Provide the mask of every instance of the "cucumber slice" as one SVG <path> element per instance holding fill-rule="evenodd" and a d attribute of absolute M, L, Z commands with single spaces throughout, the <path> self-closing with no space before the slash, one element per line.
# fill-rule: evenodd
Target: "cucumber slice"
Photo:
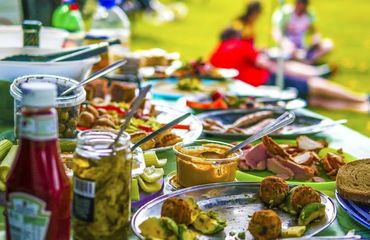
<path fill-rule="evenodd" d="M 167 163 L 167 159 L 165 158 L 163 159 L 159 159 L 157 163 L 156 167 L 160 167 L 158 168 L 164 167 Z"/>
<path fill-rule="evenodd" d="M 131 201 L 138 201 L 140 200 L 140 196 L 139 189 L 138 180 L 135 178 L 134 177 L 131 181 Z"/>
<path fill-rule="evenodd" d="M 156 182 L 152 183 L 146 183 L 140 176 L 136 179 L 138 179 L 138 182 L 141 189 L 145 192 L 149 193 L 153 193 L 159 191 L 161 188 L 162 187 L 160 183 Z"/>
<path fill-rule="evenodd" d="M 144 152 L 144 157 L 145 163 L 147 167 L 154 166 L 152 165 L 156 166 L 158 162 L 158 158 L 155 152 L 156 151 L 148 151 Z"/>
<path fill-rule="evenodd" d="M 153 166 L 152 166 L 144 169 L 144 171 L 140 176 L 145 182 L 149 183 L 153 183 L 162 178 L 164 174 L 164 170 L 161 168 L 156 168 Z"/>

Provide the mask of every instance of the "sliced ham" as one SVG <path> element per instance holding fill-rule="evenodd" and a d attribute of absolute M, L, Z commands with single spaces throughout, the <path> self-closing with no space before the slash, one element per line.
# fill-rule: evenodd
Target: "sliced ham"
<path fill-rule="evenodd" d="M 279 161 L 283 166 L 291 170 L 294 174 L 294 178 L 300 180 L 311 180 L 314 175 L 314 169 L 313 169 L 310 167 L 297 164 L 295 162 L 288 160 L 283 159 Z"/>
<path fill-rule="evenodd" d="M 267 152 L 265 146 L 261 143 L 254 147 L 243 151 L 243 156 L 242 156 L 240 161 L 244 163 L 242 164 L 238 164 L 241 165 L 245 165 L 252 169 L 257 170 L 265 170 L 266 168 Z"/>
<path fill-rule="evenodd" d="M 306 136 L 302 135 L 297 138 L 297 145 L 299 149 L 307 151 L 312 151 L 319 150 L 325 147 L 325 144 L 322 142 L 316 141 Z"/>
<path fill-rule="evenodd" d="M 286 179 L 292 179 L 294 175 L 294 172 L 290 169 L 286 167 L 282 164 L 280 159 L 278 159 L 278 157 L 267 158 L 267 169 L 281 176 L 285 176 Z"/>
<path fill-rule="evenodd" d="M 302 165 L 308 165 L 312 164 L 314 159 L 311 153 L 311 152 L 306 151 L 308 152 L 306 152 L 300 153 L 292 157 L 292 160 L 296 163 Z"/>

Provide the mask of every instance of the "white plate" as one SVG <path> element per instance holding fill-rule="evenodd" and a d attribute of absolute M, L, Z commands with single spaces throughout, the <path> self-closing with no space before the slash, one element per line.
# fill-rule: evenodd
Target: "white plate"
<path fill-rule="evenodd" d="M 202 134 L 203 128 L 201 121 L 195 116 L 191 115 L 180 124 L 190 125 L 190 130 L 174 129 L 171 131 L 175 133 L 183 139 L 183 141 L 193 141 L 199 138 L 200 135 Z M 165 124 L 178 117 L 184 114 L 185 112 L 178 111 L 177 109 L 165 106 L 157 105 L 156 106 L 156 110 L 158 111 L 158 115 L 156 117 L 157 121 Z M 150 151 L 162 151 L 167 150 L 172 148 L 172 146 L 167 146 L 169 147 L 152 148 L 154 149 L 147 150 Z"/>

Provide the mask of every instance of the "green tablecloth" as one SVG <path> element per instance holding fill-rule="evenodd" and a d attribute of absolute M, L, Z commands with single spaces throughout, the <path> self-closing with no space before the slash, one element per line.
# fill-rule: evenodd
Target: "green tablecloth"
<path fill-rule="evenodd" d="M 363 135 L 345 126 L 337 126 L 328 130 L 321 134 L 318 134 L 317 137 L 324 137 L 329 143 L 332 148 L 343 148 L 344 151 L 360 159 L 366 158 L 370 158 L 370 139 Z M 354 220 L 337 204 L 338 210 L 338 214 L 336 219 L 328 228 L 321 232 L 318 236 L 343 236 L 349 231 L 353 229 L 355 230 L 356 234 L 361 235 L 365 239 L 370 239 L 370 231 L 359 224 Z M 165 168 L 165 173 L 167 174 L 176 170 L 176 163 L 174 154 L 170 151 L 165 152 L 159 153 L 158 152 L 159 158 L 168 158 L 168 163 Z M 303 113 L 314 116 L 324 118 L 323 116 L 316 114 L 311 111 L 305 109 L 300 111 Z M 230 142 L 241 139 L 221 139 L 224 141 Z M 163 101 L 160 101 L 161 104 L 169 104 Z M 133 235 L 131 239 L 137 239 Z M 207 136 L 203 136 L 200 138 L 204 138 Z M 222 140 L 220 139 L 214 139 L 217 140 Z M 172 104 L 168 106 L 173 106 Z"/>
<path fill-rule="evenodd" d="M 370 139 L 361 134 L 350 129 L 344 126 L 337 126 L 323 133 L 321 136 L 327 139 L 332 147 L 337 148 L 343 148 L 344 151 L 360 159 L 370 157 Z M 370 231 L 359 224 L 347 215 L 343 209 L 339 205 L 337 219 L 325 230 L 320 233 L 319 236 L 343 236 L 350 230 L 354 229 L 356 233 L 363 237 L 361 238 L 370 239 Z M 168 159 L 168 163 L 165 168 L 165 173 L 168 174 L 176 169 L 175 155 L 170 151 L 158 153 L 159 157 Z M 303 112 L 314 116 L 323 117 L 308 110 L 300 110 Z M 4 229 L 3 215 L 0 215 L 0 229 Z M 237 139 L 223 139 L 223 141 L 234 141 Z M 137 239 L 137 237 L 132 234 L 129 239 Z M 0 232 L 0 239 L 3 233 L 4 232 Z M 167 102 L 161 102 L 163 104 L 168 104 Z"/>

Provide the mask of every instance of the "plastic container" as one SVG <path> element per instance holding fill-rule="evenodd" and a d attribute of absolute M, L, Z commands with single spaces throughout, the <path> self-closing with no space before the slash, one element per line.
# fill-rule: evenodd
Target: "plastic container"
<path fill-rule="evenodd" d="M 74 79 L 79 81 L 87 77 L 93 65 L 100 60 L 100 56 L 96 56 L 88 58 L 79 60 L 56 62 L 37 62 L 15 61 L 0 61 L 0 81 L 2 80 L 13 81 L 15 78 L 27 75 L 40 74 L 44 74 L 61 76 Z M 23 48 L 4 48 L 0 47 L 0 59 L 7 57 L 21 54 L 36 55 L 41 55 L 45 54 L 61 52 L 60 50 L 56 49 Z"/>
<path fill-rule="evenodd" d="M 236 152 L 225 157 L 221 155 L 233 146 L 233 145 L 222 142 L 207 140 L 198 140 L 190 143 L 183 143 L 183 142 L 176 144 L 173 148 L 176 156 L 177 170 L 177 182 L 184 187 L 188 187 L 205 184 L 224 182 L 231 182 L 235 180 L 235 178 L 238 162 L 242 154 L 241 150 L 236 151 Z M 198 153 L 203 152 L 203 155 Z"/>
<path fill-rule="evenodd" d="M 130 136 L 124 132 L 116 145 L 114 154 L 110 145 L 114 142 L 117 135 L 115 131 L 99 129 L 82 131 L 78 136 L 77 145 L 74 156 L 73 172 L 73 225 L 74 239 L 104 240 L 113 239 L 128 239 L 129 226 L 130 220 L 130 194 L 132 158 L 130 147 Z"/>
<path fill-rule="evenodd" d="M 65 40 L 68 37 L 69 33 L 65 30 L 48 27 L 42 27 L 40 30 L 40 48 L 47 48 L 49 49 L 62 48 Z M 16 26 L 0 26 L 0 46 L 5 48 L 23 47 L 23 33 L 22 26 L 18 25 Z"/>
<path fill-rule="evenodd" d="M 116 5 L 118 1 L 114 0 L 99 0 L 100 5 L 97 9 L 92 21 L 91 28 L 88 34 L 91 36 L 106 36 L 111 39 L 119 39 L 124 47 L 129 47 L 129 41 L 131 33 L 130 27 L 130 23 L 129 19 L 123 10 Z"/>
<path fill-rule="evenodd" d="M 71 95 L 60 97 L 59 95 L 56 100 L 56 105 L 55 107 L 58 113 L 59 133 L 59 138 L 72 138 L 76 137 L 77 133 L 77 126 L 80 108 L 81 104 L 85 101 L 86 97 L 86 93 L 83 87 L 79 87 Z M 58 95 L 65 90 L 70 87 L 79 83 L 74 80 L 62 77 L 51 75 L 29 75 L 18 78 L 14 80 L 10 87 L 10 93 L 14 100 L 14 113 L 15 128 L 16 126 L 15 132 L 17 136 L 17 130 L 19 127 L 20 120 L 21 101 L 22 97 L 21 84 L 32 81 L 47 82 L 53 83 L 57 85 Z"/>

